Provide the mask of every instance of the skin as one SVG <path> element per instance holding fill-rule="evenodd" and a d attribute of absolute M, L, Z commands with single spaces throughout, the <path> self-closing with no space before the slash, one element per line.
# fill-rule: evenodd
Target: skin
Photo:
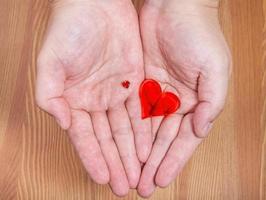
<path fill-rule="evenodd" d="M 114 193 L 119 196 L 125 196 L 130 188 L 136 188 L 139 180 L 141 169 L 140 161 L 146 161 L 150 151 L 152 142 L 151 137 L 151 125 L 149 120 L 141 120 L 140 108 L 138 94 L 138 88 L 144 77 L 143 57 L 137 15 L 133 5 L 130 1 L 79 1 L 65 0 L 52 2 L 53 12 L 51 16 L 43 44 L 38 57 L 38 65 L 36 95 L 37 102 L 40 107 L 55 117 L 60 126 L 67 131 L 75 148 L 91 178 L 99 184 L 109 183 Z M 130 81 L 130 86 L 127 90 L 121 84 L 125 79 Z M 139 154 L 138 159 L 135 147 L 134 135 Z"/>
<path fill-rule="evenodd" d="M 151 78 L 156 80 L 160 83 L 163 90 L 170 91 L 176 94 L 181 99 L 181 107 L 177 112 L 166 117 L 156 117 L 152 118 L 152 129 L 154 141 L 152 151 L 143 169 L 138 187 L 138 193 L 144 197 L 149 197 L 153 192 L 157 186 L 165 187 L 171 183 L 180 172 L 197 147 L 207 135 L 212 126 L 213 122 L 222 110 L 225 100 L 227 89 L 230 70 L 230 53 L 221 31 L 218 19 L 218 1 L 183 1 L 173 0 L 155 1 L 151 0 L 145 2 L 140 15 L 140 20 L 141 34 L 144 52 L 145 74 L 147 78 Z"/>
<path fill-rule="evenodd" d="M 197 147 L 208 133 L 213 123 L 223 108 L 227 90 L 231 59 L 229 51 L 220 29 L 217 15 L 218 0 L 146 0 L 140 14 L 140 21 L 130 0 L 111 0 L 107 1 L 81 0 L 61 0 L 53 2 L 53 12 L 48 25 L 46 35 L 38 59 L 38 65 L 36 95 L 37 102 L 40 107 L 55 117 L 60 126 L 67 131 L 86 169 L 93 180 L 100 184 L 109 183 L 114 193 L 119 196 L 127 195 L 129 188 L 137 188 L 139 194 L 144 197 L 150 196 L 157 186 L 166 187 L 178 175 Z M 166 117 L 158 117 L 142 120 L 141 115 L 138 93 L 139 86 L 145 77 L 157 80 L 161 85 L 162 89 L 176 94 L 181 99 L 181 107 L 177 112 Z M 130 86 L 127 90 L 120 85 L 125 80 L 130 80 Z"/>

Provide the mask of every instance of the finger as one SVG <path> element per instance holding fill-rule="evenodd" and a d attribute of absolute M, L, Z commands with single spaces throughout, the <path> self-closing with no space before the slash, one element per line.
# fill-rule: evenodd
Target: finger
<path fill-rule="evenodd" d="M 127 111 L 124 105 L 122 105 L 115 108 L 110 109 L 108 112 L 108 116 L 111 128 L 112 133 L 114 138 L 121 158 L 128 178 L 129 182 L 131 188 L 135 188 L 137 185 L 139 180 L 140 172 L 140 163 L 137 157 L 136 152 L 133 133 L 132 130 Z"/>
<path fill-rule="evenodd" d="M 131 123 L 135 138 L 135 143 L 138 157 L 141 162 L 146 162 L 147 159 L 150 153 L 152 145 L 152 137 L 151 124 L 151 120 L 149 119 L 142 119 L 141 116 L 141 108 L 140 101 L 137 94 L 135 94 L 127 100 L 126 105 L 126 106 Z"/>
<path fill-rule="evenodd" d="M 108 168 L 105 161 L 103 156 L 101 150 L 94 133 L 90 117 L 85 111 L 78 111 L 72 110 L 72 124 L 68 132 L 71 139 L 80 157 L 82 162 L 90 176 L 96 183 L 101 184 L 105 184 L 109 182 L 109 175 Z"/>
<path fill-rule="evenodd" d="M 199 103 L 195 110 L 193 118 L 193 122 L 196 135 L 200 137 L 206 137 L 212 126 L 213 122 L 217 117 L 222 110 L 224 106 L 227 91 L 229 74 L 227 70 L 222 70 L 221 72 L 211 73 L 207 75 L 201 74 L 199 78 L 198 95 Z M 219 73 L 219 78 L 216 77 Z"/>
<path fill-rule="evenodd" d="M 187 114 L 184 118 L 181 123 L 180 128 L 178 135 L 172 144 L 160 166 L 157 173 L 155 180 L 156 184 L 161 187 L 166 187 L 171 181 L 175 179 L 178 174 L 182 169 L 193 153 L 198 145 L 201 143 L 202 139 L 197 137 L 194 132 L 193 129 L 192 118 L 192 114 Z"/>
<path fill-rule="evenodd" d="M 68 129 L 70 127 L 71 119 L 70 109 L 66 100 L 62 96 L 64 89 L 65 75 L 64 71 L 62 67 L 58 62 L 51 59 L 43 56 L 39 56 L 38 63 L 37 71 L 36 90 L 36 101 L 39 107 L 40 107 L 47 112 L 55 117 L 60 126 L 64 129 Z"/>
<path fill-rule="evenodd" d="M 110 175 L 110 185 L 114 193 L 119 196 L 123 196 L 127 194 L 129 189 L 129 186 L 126 174 L 119 156 L 119 153 L 113 139 L 111 132 L 110 127 L 107 116 L 105 112 L 96 112 L 98 113 L 93 113 L 91 114 L 93 127 L 94 127 L 95 134 L 97 138 L 99 143 L 106 162 L 108 166 Z"/>
<path fill-rule="evenodd" d="M 156 117 L 152 117 L 152 136 L 153 138 L 152 137 L 153 141 L 152 139 L 153 143 L 155 139 L 161 124 L 164 118 L 165 117 L 157 116 Z"/>
<path fill-rule="evenodd" d="M 163 121 L 159 129 L 157 136 L 153 145 L 152 151 L 150 156 L 144 167 L 140 180 L 138 187 L 138 191 L 140 195 L 146 197 L 150 196 L 153 192 L 155 188 L 154 178 L 157 170 L 160 164 L 168 150 L 171 144 L 171 143 L 177 135 L 180 124 L 182 117 L 182 116 L 178 114 L 174 114 L 166 117 Z"/>

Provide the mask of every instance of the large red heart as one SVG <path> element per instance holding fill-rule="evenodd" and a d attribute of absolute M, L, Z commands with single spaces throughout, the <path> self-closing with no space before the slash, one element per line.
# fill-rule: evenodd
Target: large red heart
<path fill-rule="evenodd" d="M 176 112 L 176 111 L 180 106 L 180 101 L 178 97 L 174 94 L 170 92 L 163 92 L 160 87 L 159 83 L 154 80 L 150 79 L 145 79 L 142 83 L 140 87 L 139 93 L 141 101 L 142 113 L 142 119 L 143 119 L 154 116 L 166 116 L 172 113 Z"/>

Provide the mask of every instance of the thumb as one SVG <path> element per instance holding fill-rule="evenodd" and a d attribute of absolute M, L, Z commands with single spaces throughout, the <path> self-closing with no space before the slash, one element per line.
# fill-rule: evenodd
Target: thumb
<path fill-rule="evenodd" d="M 64 91 L 65 73 L 63 67 L 60 62 L 55 59 L 48 59 L 44 56 L 39 56 L 37 67 L 36 95 L 36 99 L 38 106 L 56 118 L 56 120 L 60 126 L 64 129 L 68 129 L 70 127 L 71 119 L 70 110 L 69 106 L 67 102 L 62 95 Z"/>
<path fill-rule="evenodd" d="M 212 127 L 214 121 L 218 116 L 223 109 L 227 92 L 229 75 L 228 66 L 222 66 L 219 70 L 210 72 L 205 74 L 203 73 L 200 75 L 198 85 L 198 95 L 199 103 L 195 109 L 193 117 L 193 124 L 195 133 L 199 137 L 206 137 L 208 133 Z"/>

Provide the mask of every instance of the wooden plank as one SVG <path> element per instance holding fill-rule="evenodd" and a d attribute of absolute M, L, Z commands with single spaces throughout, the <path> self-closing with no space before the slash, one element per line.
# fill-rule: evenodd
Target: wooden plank
<path fill-rule="evenodd" d="M 36 58 L 41 45 L 50 12 L 49 1 L 43 0 L 0 0 L 0 40 L 1 44 L 0 55 L 0 165 L 0 199 L 77 199 L 106 200 L 123 199 L 128 200 L 141 199 L 135 191 L 131 191 L 127 197 L 121 199 L 114 196 L 108 186 L 100 186 L 93 183 L 87 175 L 72 146 L 67 136 L 56 124 L 52 118 L 36 107 L 34 100 L 34 90 L 36 74 Z M 266 75 L 266 27 L 265 23 L 266 9 L 266 0 L 223 0 L 220 9 L 220 17 L 223 30 L 232 52 L 234 64 L 226 108 L 217 122 L 211 134 L 198 149 L 176 181 L 164 189 L 158 189 L 150 199 L 154 200 L 165 199 L 218 199 L 238 200 L 266 199 Z M 134 1 L 138 9 L 142 6 L 142 1 Z"/>

